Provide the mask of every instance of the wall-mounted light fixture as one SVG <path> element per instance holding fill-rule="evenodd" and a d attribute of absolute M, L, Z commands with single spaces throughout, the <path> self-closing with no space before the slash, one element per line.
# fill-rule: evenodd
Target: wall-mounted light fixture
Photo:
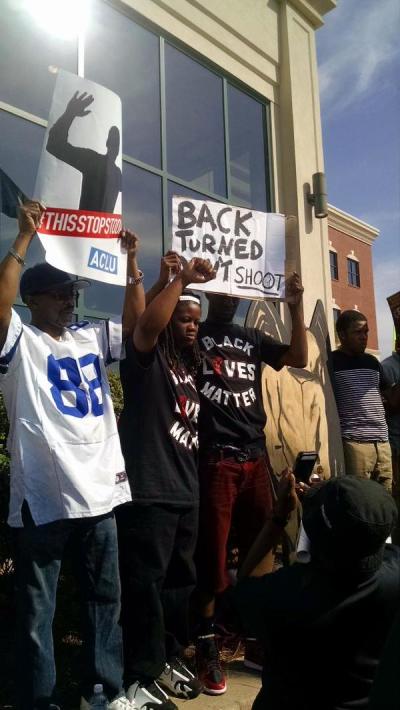
<path fill-rule="evenodd" d="M 307 198 L 308 203 L 314 207 L 314 213 L 316 218 L 321 219 L 328 216 L 328 207 L 326 183 L 326 179 L 325 174 L 321 172 L 318 172 L 312 175 L 313 193 L 308 193 Z"/>

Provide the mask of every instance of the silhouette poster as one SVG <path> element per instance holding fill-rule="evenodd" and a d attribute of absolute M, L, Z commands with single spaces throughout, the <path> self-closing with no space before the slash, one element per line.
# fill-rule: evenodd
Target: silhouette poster
<path fill-rule="evenodd" d="M 41 155 L 34 196 L 45 204 L 46 208 L 38 234 L 46 252 L 46 262 L 71 273 L 116 285 L 124 285 L 126 278 L 126 255 L 122 252 L 118 238 L 122 227 L 122 159 L 121 104 L 120 98 L 109 90 L 95 83 L 61 70 L 58 74 Z"/>
<path fill-rule="evenodd" d="M 200 290 L 231 295 L 251 299 L 283 299 L 285 295 L 285 216 L 280 214 L 266 213 L 246 208 L 232 206 L 220 203 L 173 196 L 173 229 L 172 248 L 188 261 L 194 257 L 209 259 L 218 273 L 212 282 L 196 285 L 196 290 Z"/>

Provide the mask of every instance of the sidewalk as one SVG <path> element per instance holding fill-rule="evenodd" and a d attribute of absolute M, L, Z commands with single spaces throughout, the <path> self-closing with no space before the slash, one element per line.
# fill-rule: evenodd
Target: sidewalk
<path fill-rule="evenodd" d="M 227 664 L 226 670 L 228 685 L 228 690 L 224 695 L 218 696 L 212 696 L 203 694 L 194 700 L 186 701 L 173 699 L 180 710 L 251 710 L 252 705 L 261 685 L 260 673 L 250 671 L 244 668 L 242 660 L 236 660 Z"/>

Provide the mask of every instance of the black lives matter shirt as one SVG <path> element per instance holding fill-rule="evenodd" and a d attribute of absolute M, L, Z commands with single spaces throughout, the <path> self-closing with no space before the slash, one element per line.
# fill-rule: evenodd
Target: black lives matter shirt
<path fill-rule="evenodd" d="M 179 505 L 198 503 L 197 455 L 198 447 L 197 427 L 199 408 L 199 399 L 193 377 L 184 367 L 177 372 L 170 369 L 160 347 L 155 348 L 151 353 L 138 353 L 130 341 L 127 345 L 126 359 L 119 363 L 124 396 L 124 408 L 119 421 L 119 428 L 126 469 L 131 484 L 133 500 L 140 502 L 160 502 Z"/>
<path fill-rule="evenodd" d="M 261 374 L 262 362 L 278 370 L 280 357 L 287 351 L 288 347 L 263 334 L 256 329 L 247 328 L 234 324 L 220 324 L 206 321 L 200 324 L 198 339 L 203 358 L 197 377 L 197 386 L 201 401 L 199 424 L 200 447 L 208 448 L 214 445 L 233 445 L 239 447 L 263 447 L 265 443 L 264 429 L 266 420 L 262 397 Z"/>

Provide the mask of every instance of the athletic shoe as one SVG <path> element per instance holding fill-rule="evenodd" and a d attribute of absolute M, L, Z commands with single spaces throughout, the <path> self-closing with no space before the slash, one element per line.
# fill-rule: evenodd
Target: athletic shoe
<path fill-rule="evenodd" d="M 175 657 L 165 664 L 165 668 L 157 680 L 162 686 L 179 698 L 188 699 L 192 699 L 198 696 L 203 690 L 203 685 L 186 666 L 179 658 Z"/>
<path fill-rule="evenodd" d="M 137 682 L 129 686 L 126 694 L 128 699 L 135 704 L 132 706 L 140 710 L 178 710 L 177 706 L 172 702 L 168 696 L 155 680 L 153 682 L 146 686 Z"/>
<path fill-rule="evenodd" d="M 196 645 L 196 659 L 198 676 L 199 680 L 204 686 L 204 693 L 212 695 L 220 695 L 226 692 L 227 686 L 225 676 L 221 666 L 219 654 L 214 635 L 204 637 L 198 637 Z"/>
<path fill-rule="evenodd" d="M 254 638 L 245 638 L 244 666 L 252 670 L 261 671 L 263 670 L 264 658 L 264 651 L 262 645 Z"/>
<path fill-rule="evenodd" d="M 108 703 L 107 710 L 136 710 L 137 706 L 134 702 L 130 702 L 125 695 L 121 695 L 112 701 Z M 89 702 L 82 696 L 80 706 L 80 710 L 90 710 L 91 707 Z"/>

